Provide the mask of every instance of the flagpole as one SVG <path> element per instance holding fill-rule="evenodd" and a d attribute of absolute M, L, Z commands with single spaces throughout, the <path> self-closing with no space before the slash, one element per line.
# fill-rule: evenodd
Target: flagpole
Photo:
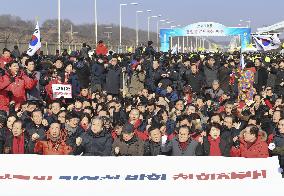
<path fill-rule="evenodd" d="M 60 3 L 61 5 L 60 0 L 58 0 L 58 45 L 59 55 L 61 52 L 61 37 L 60 39 L 61 35 L 60 37 L 61 30 L 60 27 L 61 29 L 60 18 L 61 17 L 60 14 L 61 14 L 60 11 Z"/>

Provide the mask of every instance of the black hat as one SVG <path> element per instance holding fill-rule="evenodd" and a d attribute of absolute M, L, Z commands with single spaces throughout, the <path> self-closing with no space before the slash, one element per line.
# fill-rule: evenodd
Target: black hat
<path fill-rule="evenodd" d="M 129 134 L 134 132 L 134 126 L 132 124 L 128 123 L 124 125 L 122 129 L 122 133 L 124 133 Z"/>
<path fill-rule="evenodd" d="M 153 43 L 153 41 L 148 41 L 148 46 L 152 45 Z"/>

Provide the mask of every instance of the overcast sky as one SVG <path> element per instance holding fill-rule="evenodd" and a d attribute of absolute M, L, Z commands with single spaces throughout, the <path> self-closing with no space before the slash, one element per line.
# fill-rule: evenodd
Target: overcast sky
<path fill-rule="evenodd" d="M 140 5 L 131 5 L 123 6 L 122 24 L 135 29 L 135 14 L 136 10 L 146 11 L 148 9 L 152 10 L 151 15 L 162 15 L 161 19 L 168 19 L 175 22 L 174 26 L 179 24 L 184 26 L 192 23 L 209 21 L 214 22 L 218 22 L 227 26 L 238 26 L 240 19 L 247 20 L 251 20 L 251 25 L 253 30 L 264 25 L 270 25 L 284 20 L 284 0 L 172 0 L 112 0 L 97 0 L 98 14 L 98 20 L 99 24 L 119 24 L 119 4 L 136 2 Z M 34 20 L 37 15 L 42 23 L 46 19 L 57 19 L 57 0 L 10 0 L 1 3 L 0 10 L 0 14 L 9 14 L 19 16 L 24 19 Z M 62 19 L 69 19 L 76 24 L 89 23 L 94 23 L 94 0 L 61 0 L 61 15 Z M 139 15 L 140 24 L 140 28 L 147 29 L 147 13 L 143 13 Z M 156 22 L 151 22 L 151 30 L 155 32 Z M 245 26 L 246 22 L 241 24 Z"/>

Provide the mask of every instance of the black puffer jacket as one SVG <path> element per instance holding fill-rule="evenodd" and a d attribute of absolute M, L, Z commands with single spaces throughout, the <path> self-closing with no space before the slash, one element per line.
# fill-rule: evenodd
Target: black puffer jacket
<path fill-rule="evenodd" d="M 75 154 L 73 155 L 78 155 L 82 153 L 83 153 L 84 156 L 109 156 L 111 155 L 112 143 L 113 141 L 111 135 L 107 130 L 103 129 L 100 133 L 96 134 L 93 131 L 89 130 L 81 135 L 82 141 L 82 142 L 80 146 L 76 146 L 73 153 Z"/>

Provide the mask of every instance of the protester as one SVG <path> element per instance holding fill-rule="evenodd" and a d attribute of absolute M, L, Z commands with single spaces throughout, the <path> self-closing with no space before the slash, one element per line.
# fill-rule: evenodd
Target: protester
<path fill-rule="evenodd" d="M 0 82 L 0 110 L 0 153 L 8 153 L 68 154 L 94 156 L 155 156 L 159 155 L 182 156 L 233 156 L 250 158 L 278 156 L 282 166 L 282 139 L 284 81 L 283 72 L 284 66 L 283 55 L 277 52 L 248 53 L 244 54 L 245 68 L 240 66 L 240 52 L 194 52 L 173 54 L 166 52 L 156 52 L 150 41 L 146 48 L 140 47 L 133 53 L 100 52 L 100 48 L 92 56 L 88 54 L 89 47 L 85 43 L 81 51 L 72 51 L 69 56 L 66 50 L 61 54 L 43 56 L 37 53 L 33 58 L 21 53 L 18 60 L 5 48 L 1 57 Z M 72 86 L 71 98 L 55 98 L 52 87 L 55 84 Z M 268 62 L 264 60 L 267 56 L 274 60 Z M 274 143 L 276 149 L 268 148 L 268 144 L 272 148 Z"/>
<path fill-rule="evenodd" d="M 55 122 L 51 124 L 50 127 L 47 132 L 46 140 L 42 140 L 38 139 L 36 142 L 34 149 L 34 153 L 44 155 L 67 155 L 71 153 L 72 151 L 72 147 L 68 146 L 66 143 L 65 138 L 66 134 L 60 127 L 60 123 L 56 122 Z"/>
<path fill-rule="evenodd" d="M 132 124 L 128 123 L 123 126 L 121 136 L 115 139 L 112 145 L 112 155 L 117 156 L 143 156 L 144 152 L 144 142 L 135 135 L 134 131 L 134 127 Z"/>

